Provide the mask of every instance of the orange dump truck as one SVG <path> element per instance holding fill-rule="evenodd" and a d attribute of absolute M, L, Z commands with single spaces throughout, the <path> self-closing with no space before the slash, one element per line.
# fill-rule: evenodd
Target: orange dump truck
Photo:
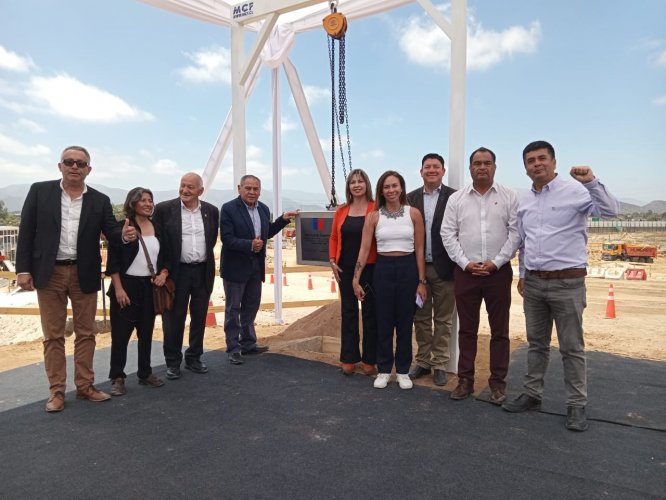
<path fill-rule="evenodd" d="M 643 262 L 652 263 L 657 256 L 657 247 L 653 245 L 636 244 L 632 244 L 621 242 L 611 242 L 602 244 L 602 260 L 617 260 L 637 262 Z"/>

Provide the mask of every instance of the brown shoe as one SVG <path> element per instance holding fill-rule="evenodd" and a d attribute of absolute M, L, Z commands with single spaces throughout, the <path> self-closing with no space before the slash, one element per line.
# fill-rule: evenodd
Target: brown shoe
<path fill-rule="evenodd" d="M 454 400 L 461 400 L 465 399 L 473 393 L 473 384 L 470 380 L 466 379 L 459 379 L 458 385 L 450 395 L 450 398 Z"/>
<path fill-rule="evenodd" d="M 125 383 L 125 379 L 122 377 L 118 377 L 111 380 L 111 389 L 110 394 L 113 396 L 121 396 L 126 394 Z"/>
<path fill-rule="evenodd" d="M 369 376 L 375 375 L 377 372 L 376 365 L 363 362 L 362 365 L 362 370 L 364 374 L 364 375 Z"/>
<path fill-rule="evenodd" d="M 164 384 L 163 380 L 157 377 L 153 374 L 151 373 L 148 377 L 141 379 L 139 379 L 139 384 L 149 386 L 153 388 L 157 388 L 163 386 Z"/>
<path fill-rule="evenodd" d="M 85 389 L 79 389 L 76 394 L 76 398 L 81 400 L 86 399 L 93 402 L 98 402 L 105 401 L 111 399 L 110 395 L 104 392 L 96 389 L 92 384 Z"/>
<path fill-rule="evenodd" d="M 342 362 L 341 367 L 343 374 L 347 375 L 351 375 L 354 373 L 355 365 L 356 364 L 350 363 L 343 363 Z"/>
<path fill-rule="evenodd" d="M 497 405 L 501 405 L 506 401 L 506 397 L 505 392 L 503 389 L 492 389 L 490 399 L 489 399 L 491 403 Z"/>
<path fill-rule="evenodd" d="M 59 391 L 55 391 L 57 392 L 52 393 L 49 398 L 45 406 L 46 412 L 59 412 L 63 410 L 65 405 L 64 401 L 65 397 L 63 392 Z"/>

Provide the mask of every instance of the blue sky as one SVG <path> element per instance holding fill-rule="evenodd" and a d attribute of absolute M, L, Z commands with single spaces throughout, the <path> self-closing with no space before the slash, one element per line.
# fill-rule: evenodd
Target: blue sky
<path fill-rule="evenodd" d="M 57 159 L 64 145 L 81 144 L 92 152 L 91 183 L 126 188 L 142 184 L 155 190 L 176 189 L 182 172 L 203 170 L 230 105 L 230 30 L 164 11 L 133 0 L 0 0 L 0 184 L 4 186 L 58 178 Z M 469 27 L 465 146 L 466 155 L 481 144 L 494 150 L 498 155 L 496 180 L 519 190 L 530 186 L 521 161 L 521 150 L 531 140 L 546 139 L 555 145 L 560 172 L 566 173 L 571 165 L 590 165 L 610 190 L 624 200 L 644 202 L 666 198 L 662 149 L 666 141 L 666 4 L 663 0 L 617 1 L 469 0 Z M 374 182 L 385 169 L 397 169 L 405 175 L 408 190 L 420 185 L 419 168 L 422 155 L 435 150 L 448 159 L 448 42 L 417 4 L 350 24 L 347 36 L 347 75 L 353 167 L 364 168 Z M 290 57 L 298 69 L 322 143 L 330 143 L 330 89 L 326 38 L 323 30 L 299 34 Z M 283 75 L 283 188 L 324 193 Z M 271 186 L 270 71 L 265 67 L 247 107 L 248 172 L 261 176 L 265 186 Z M 232 189 L 231 158 L 228 153 L 213 188 Z"/>

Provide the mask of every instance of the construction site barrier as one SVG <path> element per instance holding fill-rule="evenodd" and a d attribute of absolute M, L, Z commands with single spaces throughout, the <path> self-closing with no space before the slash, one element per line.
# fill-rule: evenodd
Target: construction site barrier
<path fill-rule="evenodd" d="M 647 272 L 643 269 L 627 269 L 625 272 L 625 279 L 628 280 L 647 280 Z"/>

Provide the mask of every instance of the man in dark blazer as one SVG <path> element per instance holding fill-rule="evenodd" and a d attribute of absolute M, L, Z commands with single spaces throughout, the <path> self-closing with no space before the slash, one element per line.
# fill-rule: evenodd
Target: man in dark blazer
<path fill-rule="evenodd" d="M 407 198 L 410 204 L 420 210 L 425 224 L 426 243 L 425 248 L 427 291 L 427 298 L 422 308 L 418 309 L 414 318 L 414 322 L 417 344 L 416 364 L 409 373 L 410 378 L 417 379 L 433 371 L 433 382 L 440 386 L 447 384 L 446 368 L 450 358 L 449 346 L 455 302 L 453 286 L 453 275 L 455 266 L 444 248 L 440 234 L 444 211 L 449 197 L 456 191 L 442 183 L 445 170 L 443 156 L 430 152 L 423 157 L 420 173 L 425 185 L 407 194 Z"/>
<path fill-rule="evenodd" d="M 84 147 L 70 146 L 63 151 L 58 166 L 63 179 L 33 183 L 22 208 L 16 259 L 17 285 L 24 290 L 37 290 L 43 332 L 45 370 L 50 384 L 50 396 L 46 404 L 46 412 L 57 412 L 64 409 L 66 381 L 65 332 L 68 298 L 72 303 L 75 340 L 74 356 L 76 397 L 98 402 L 108 400 L 110 396 L 94 387 L 93 358 L 96 344 L 95 335 L 95 320 L 101 273 L 100 238 L 102 232 L 109 241 L 121 241 L 121 230 L 114 217 L 109 197 L 84 184 L 91 170 L 90 155 Z"/>
<path fill-rule="evenodd" d="M 241 178 L 238 188 L 239 197 L 222 205 L 220 220 L 220 233 L 222 242 L 221 269 L 225 293 L 225 320 L 224 324 L 228 356 L 231 363 L 239 365 L 243 363 L 242 355 L 268 351 L 268 346 L 258 346 L 254 324 L 261 300 L 262 283 L 265 279 L 266 242 L 287 225 L 298 212 L 287 212 L 271 223 L 269 210 L 266 205 L 258 201 L 261 190 L 260 179 L 252 175 L 246 175 Z"/>
<path fill-rule="evenodd" d="M 153 221 L 162 237 L 162 244 L 166 247 L 164 265 L 177 286 L 172 310 L 163 314 L 164 352 L 167 367 L 166 378 L 172 380 L 180 378 L 184 332 L 188 308 L 190 313 L 189 346 L 185 352 L 185 367 L 195 373 L 203 374 L 208 372 L 208 368 L 202 361 L 205 321 L 215 276 L 215 262 L 214 249 L 218 235 L 219 211 L 215 206 L 199 199 L 204 190 L 202 178 L 197 173 L 187 173 L 181 179 L 178 198 L 159 203 L 155 208 Z"/>

